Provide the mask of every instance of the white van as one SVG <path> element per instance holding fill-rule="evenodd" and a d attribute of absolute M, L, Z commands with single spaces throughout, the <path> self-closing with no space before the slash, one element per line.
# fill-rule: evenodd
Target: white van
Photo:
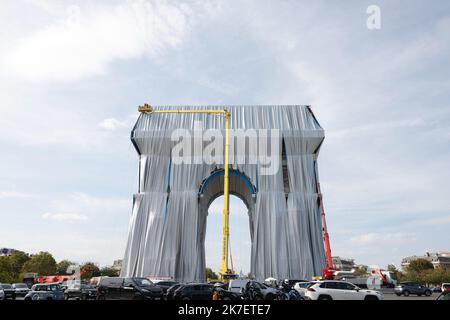
<path fill-rule="evenodd" d="M 273 300 L 283 294 L 281 291 L 275 288 L 269 287 L 266 285 L 262 283 L 252 280 L 231 280 L 229 284 L 229 291 L 240 293 L 246 290 L 247 285 L 250 281 L 253 288 L 255 288 L 260 293 L 263 299 L 268 300 Z"/>
<path fill-rule="evenodd" d="M 249 281 L 250 280 L 244 280 L 241 279 L 237 280 L 232 280 L 229 282 L 229 286 L 228 290 L 233 292 L 240 293 L 241 293 L 242 290 L 245 290 L 246 286 Z"/>

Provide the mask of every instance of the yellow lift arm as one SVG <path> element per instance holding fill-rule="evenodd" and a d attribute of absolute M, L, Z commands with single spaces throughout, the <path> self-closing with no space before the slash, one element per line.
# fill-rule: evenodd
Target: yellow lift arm
<path fill-rule="evenodd" d="M 220 115 L 225 115 L 225 144 L 224 179 L 224 195 L 223 218 L 223 235 L 221 268 L 220 273 L 223 280 L 227 280 L 231 278 L 235 277 L 234 271 L 228 268 L 229 248 L 229 134 L 231 113 L 225 109 L 221 109 L 215 110 L 211 109 L 171 110 L 156 110 L 147 104 L 142 105 L 144 106 L 139 106 L 138 111 L 142 113 L 157 114 L 197 114 Z"/>

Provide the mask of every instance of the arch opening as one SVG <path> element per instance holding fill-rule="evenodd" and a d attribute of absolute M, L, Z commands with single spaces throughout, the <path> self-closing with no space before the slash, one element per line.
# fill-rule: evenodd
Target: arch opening
<path fill-rule="evenodd" d="M 230 195 L 230 248 L 232 255 L 232 261 L 230 261 L 236 273 L 246 275 L 251 271 L 251 241 L 249 223 L 248 208 L 242 199 L 236 196 Z M 217 275 L 221 265 L 222 241 L 222 225 L 223 195 L 216 198 L 211 203 L 208 209 L 208 216 L 206 225 L 205 248 L 205 259 L 206 267 L 212 269 Z"/>
<path fill-rule="evenodd" d="M 233 263 L 234 271 L 238 273 L 242 270 L 244 274 L 251 272 L 251 248 L 253 245 L 253 234 L 252 217 L 255 209 L 256 193 L 256 188 L 249 178 L 243 173 L 237 170 L 229 170 L 230 204 L 230 242 L 233 259 Z M 212 171 L 210 176 L 203 181 L 199 189 L 198 198 L 199 204 L 200 242 L 202 254 L 201 256 L 203 269 L 207 267 L 212 268 L 216 273 L 220 268 L 222 239 L 222 224 L 224 169 Z"/>

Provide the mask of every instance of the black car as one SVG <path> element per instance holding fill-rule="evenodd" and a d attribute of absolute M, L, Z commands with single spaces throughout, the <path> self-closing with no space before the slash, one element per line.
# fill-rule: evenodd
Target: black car
<path fill-rule="evenodd" d="M 97 291 L 97 300 L 157 300 L 162 299 L 163 295 L 161 288 L 152 283 L 149 279 L 136 277 L 129 278 L 117 277 L 101 277 Z"/>
<path fill-rule="evenodd" d="M 161 281 L 155 282 L 156 285 L 161 288 L 164 294 L 166 294 L 168 289 L 173 286 L 179 284 L 179 283 L 175 281 L 163 280 Z"/>
<path fill-rule="evenodd" d="M 229 291 L 225 289 L 221 286 L 215 286 L 214 289 L 218 294 L 220 300 L 241 300 L 243 299 L 241 294 L 235 292 Z"/>
<path fill-rule="evenodd" d="M 174 292 L 173 297 L 176 300 L 212 300 L 212 293 L 214 286 L 211 284 L 186 284 L 181 286 Z"/>
<path fill-rule="evenodd" d="M 173 300 L 174 298 L 174 292 L 183 285 L 181 284 L 176 284 L 167 289 L 165 296 L 165 299 L 168 300 Z"/>
<path fill-rule="evenodd" d="M 0 290 L 3 290 L 5 295 L 5 299 L 10 299 L 14 300 L 16 299 L 16 295 L 15 290 L 10 284 L 6 284 L 2 283 L 4 284 L 0 284 Z"/>
<path fill-rule="evenodd" d="M 400 295 L 408 296 L 412 294 L 420 296 L 424 295 L 427 296 L 431 296 L 432 292 L 429 288 L 422 285 L 418 283 L 412 282 L 403 282 L 398 285 L 394 288 L 394 292 L 395 292 L 397 296 L 402 296 Z"/>
<path fill-rule="evenodd" d="M 69 285 L 67 289 L 65 290 L 64 294 L 65 300 L 68 300 L 73 298 L 77 299 L 86 300 L 95 300 L 97 297 L 97 289 L 91 285 L 85 284 L 75 284 L 73 285 Z"/>
<path fill-rule="evenodd" d="M 24 297 L 30 290 L 26 284 L 24 283 L 16 283 L 12 284 L 12 288 L 16 291 L 15 292 L 16 297 Z"/>

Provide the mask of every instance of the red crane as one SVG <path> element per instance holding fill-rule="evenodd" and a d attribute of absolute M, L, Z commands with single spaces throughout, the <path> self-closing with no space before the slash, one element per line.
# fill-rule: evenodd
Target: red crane
<path fill-rule="evenodd" d="M 323 269 L 323 278 L 329 280 L 333 279 L 335 270 L 334 271 L 332 259 L 331 249 L 327 227 L 324 208 L 322 195 L 320 187 L 320 183 L 317 183 L 318 195 L 320 203 L 322 221 L 324 237 L 324 242 L 326 251 L 327 267 Z"/>

